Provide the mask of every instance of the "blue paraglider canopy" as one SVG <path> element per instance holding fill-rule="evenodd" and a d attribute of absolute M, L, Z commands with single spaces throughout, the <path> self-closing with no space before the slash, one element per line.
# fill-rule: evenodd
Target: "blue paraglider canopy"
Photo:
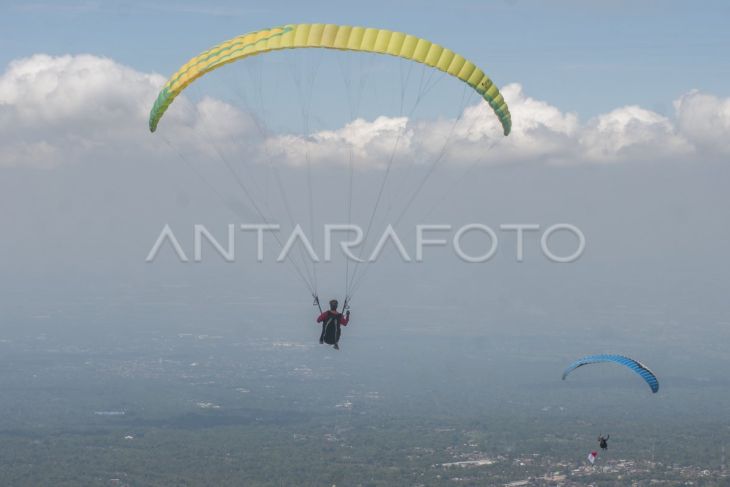
<path fill-rule="evenodd" d="M 647 383 L 650 387 L 653 393 L 657 392 L 659 388 L 659 383 L 655 374 L 643 364 L 633 359 L 621 355 L 609 354 L 598 354 L 584 357 L 576 361 L 566 368 L 561 379 L 565 380 L 567 375 L 577 368 L 589 364 L 608 362 L 614 362 L 626 366 L 641 376 Z"/>

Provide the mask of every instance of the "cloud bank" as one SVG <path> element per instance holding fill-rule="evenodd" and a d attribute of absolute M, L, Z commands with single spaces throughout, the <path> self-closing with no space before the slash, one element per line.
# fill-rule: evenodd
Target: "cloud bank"
<path fill-rule="evenodd" d="M 154 158 L 168 150 L 161 141 L 174 140 L 181 150 L 207 156 L 228 152 L 256 160 L 273 160 L 296 167 L 305 164 L 338 164 L 351 159 L 358 168 L 385 168 L 389 160 L 427 161 L 436 158 L 452 164 L 491 164 L 517 162 L 553 164 L 629 163 L 672 159 L 723 158 L 730 156 L 730 99 L 691 90 L 674 102 L 674 116 L 667 117 L 639 106 L 624 106 L 585 121 L 548 103 L 528 96 L 519 84 L 507 84 L 502 90 L 513 115 L 513 131 L 509 137 L 502 137 L 498 121 L 484 102 L 465 108 L 458 120 L 410 120 L 405 117 L 378 117 L 372 120 L 356 119 L 339 128 L 307 134 L 266 134 L 253 116 L 228 103 L 209 97 L 194 103 L 184 97 L 178 98 L 163 120 L 160 133 L 152 137 L 147 130 L 148 110 L 165 80 L 161 75 L 140 72 L 109 59 L 88 55 L 54 57 L 39 55 L 13 61 L 0 77 L 0 166 L 53 168 L 61 164 L 101 159 Z"/>

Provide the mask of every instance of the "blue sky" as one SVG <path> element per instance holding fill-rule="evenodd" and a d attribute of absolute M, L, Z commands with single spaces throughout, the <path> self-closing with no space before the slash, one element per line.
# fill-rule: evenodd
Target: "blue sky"
<path fill-rule="evenodd" d="M 730 2 L 708 1 L 700 4 L 676 1 L 548 2 L 510 0 L 490 2 L 464 1 L 437 2 L 431 1 L 314 2 L 166 1 L 27 1 L 5 0 L 0 7 L 0 66 L 12 60 L 42 52 L 54 55 L 89 53 L 110 58 L 141 71 L 168 75 L 190 56 L 219 41 L 251 30 L 291 22 L 325 22 L 378 26 L 417 34 L 448 46 L 485 66 L 499 84 L 519 82 L 531 96 L 587 118 L 623 105 L 637 104 L 664 115 L 671 113 L 673 100 L 693 88 L 720 96 L 728 96 L 730 37 L 727 27 L 730 16 Z"/>

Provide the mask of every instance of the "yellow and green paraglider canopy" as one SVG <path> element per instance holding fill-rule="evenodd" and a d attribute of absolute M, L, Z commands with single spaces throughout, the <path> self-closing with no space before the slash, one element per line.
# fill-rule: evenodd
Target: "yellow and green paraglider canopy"
<path fill-rule="evenodd" d="M 199 77 L 229 63 L 249 57 L 277 50 L 303 48 L 322 48 L 385 54 L 418 62 L 445 72 L 468 84 L 488 102 L 502 125 L 505 136 L 511 131 L 511 118 L 507 104 L 496 86 L 486 74 L 473 63 L 455 52 L 422 38 L 400 32 L 383 29 L 323 24 L 290 24 L 252 32 L 234 38 L 217 45 L 190 60 L 171 77 L 160 92 L 151 110 L 148 127 L 154 132 L 168 107 L 184 89 Z"/>

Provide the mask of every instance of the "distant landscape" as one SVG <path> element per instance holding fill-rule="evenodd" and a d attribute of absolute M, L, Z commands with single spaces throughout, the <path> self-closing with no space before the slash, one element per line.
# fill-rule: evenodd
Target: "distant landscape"
<path fill-rule="evenodd" d="M 664 372 L 663 390 L 653 396 L 639 378 L 618 367 L 577 373 L 564 383 L 559 378 L 564 363 L 557 353 L 537 352 L 533 341 L 503 335 L 438 336 L 394 334 L 370 336 L 364 323 L 355 323 L 340 352 L 316 344 L 316 326 L 306 323 L 288 327 L 274 337 L 272 328 L 242 324 L 240 329 L 193 329 L 179 334 L 153 330 L 110 336 L 106 345 L 90 347 L 91 337 L 69 340 L 56 330 L 35 325 L 37 333 L 20 332 L 0 342 L 1 369 L 19 371 L 11 376 L 3 373 L 0 424 L 1 484 L 6 485 L 394 485 L 618 485 L 626 478 L 639 485 L 729 485 L 726 452 L 729 429 L 726 363 L 718 362 L 711 377 L 684 363 Z M 610 433 L 610 446 L 591 467 L 585 456 L 597 448 L 596 435 Z M 543 336 L 545 350 L 556 350 L 557 341 Z"/>

